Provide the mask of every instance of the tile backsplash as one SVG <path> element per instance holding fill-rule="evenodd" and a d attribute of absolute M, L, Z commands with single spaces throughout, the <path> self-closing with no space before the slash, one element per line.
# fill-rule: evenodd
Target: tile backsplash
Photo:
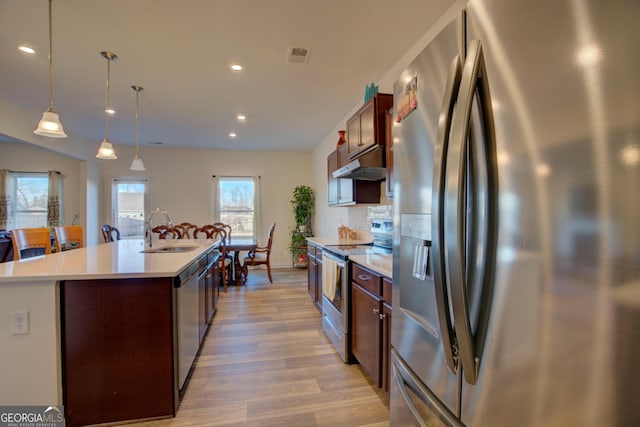
<path fill-rule="evenodd" d="M 393 218 L 393 208 L 391 204 L 386 205 L 364 206 L 352 206 L 347 208 L 347 223 L 342 225 L 346 226 L 356 231 L 358 239 L 371 239 L 372 237 L 370 231 L 371 219 L 386 218 Z"/>

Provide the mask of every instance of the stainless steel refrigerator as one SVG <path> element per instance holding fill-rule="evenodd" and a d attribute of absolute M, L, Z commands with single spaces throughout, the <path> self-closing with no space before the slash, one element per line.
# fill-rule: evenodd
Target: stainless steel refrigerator
<path fill-rule="evenodd" d="M 537 1 L 471 0 L 460 17 L 446 26 L 399 77 L 394 86 L 394 210 L 391 426 L 632 426 L 640 424 L 640 144 L 640 1 L 542 0 Z"/>

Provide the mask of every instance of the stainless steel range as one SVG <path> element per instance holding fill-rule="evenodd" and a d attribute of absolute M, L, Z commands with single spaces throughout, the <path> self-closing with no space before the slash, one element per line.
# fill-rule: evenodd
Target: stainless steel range
<path fill-rule="evenodd" d="M 373 235 L 373 243 L 366 245 L 329 245 L 323 247 L 323 269 L 322 273 L 323 281 L 322 321 L 323 329 L 345 363 L 350 363 L 349 337 L 350 323 L 350 286 L 351 264 L 348 256 L 374 253 L 379 254 L 391 254 L 392 232 L 392 219 L 374 219 L 372 222 L 371 231 Z"/>

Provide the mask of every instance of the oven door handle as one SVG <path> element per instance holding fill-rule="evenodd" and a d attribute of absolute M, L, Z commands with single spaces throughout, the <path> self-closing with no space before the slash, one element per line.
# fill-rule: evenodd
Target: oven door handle
<path fill-rule="evenodd" d="M 346 267 L 346 263 L 345 260 L 340 259 L 330 254 L 325 251 L 323 251 L 323 258 L 327 257 L 326 258 L 335 262 L 336 262 L 339 268 L 344 268 Z"/>

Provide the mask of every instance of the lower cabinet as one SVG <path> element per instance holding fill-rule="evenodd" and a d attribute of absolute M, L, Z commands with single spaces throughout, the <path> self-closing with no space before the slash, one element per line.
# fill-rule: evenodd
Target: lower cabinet
<path fill-rule="evenodd" d="M 382 306 L 381 299 L 368 291 L 358 284 L 352 283 L 352 329 L 351 342 L 352 354 L 371 377 L 376 385 L 381 388 L 381 348 L 382 328 L 379 316 Z"/>
<path fill-rule="evenodd" d="M 209 253 L 200 260 L 200 267 L 198 271 L 199 320 L 199 337 L 201 342 L 215 313 L 219 292 L 220 277 L 219 273 L 218 260 L 220 255 L 216 253 Z"/>
<path fill-rule="evenodd" d="M 307 243 L 308 259 L 308 293 L 318 308 L 321 308 L 322 302 L 322 247 L 316 245 L 310 242 Z"/>
<path fill-rule="evenodd" d="M 351 280 L 351 351 L 353 356 L 370 376 L 375 384 L 389 394 L 390 354 L 390 341 L 392 309 L 391 304 L 391 280 L 383 277 L 361 265 L 353 262 Z"/>

